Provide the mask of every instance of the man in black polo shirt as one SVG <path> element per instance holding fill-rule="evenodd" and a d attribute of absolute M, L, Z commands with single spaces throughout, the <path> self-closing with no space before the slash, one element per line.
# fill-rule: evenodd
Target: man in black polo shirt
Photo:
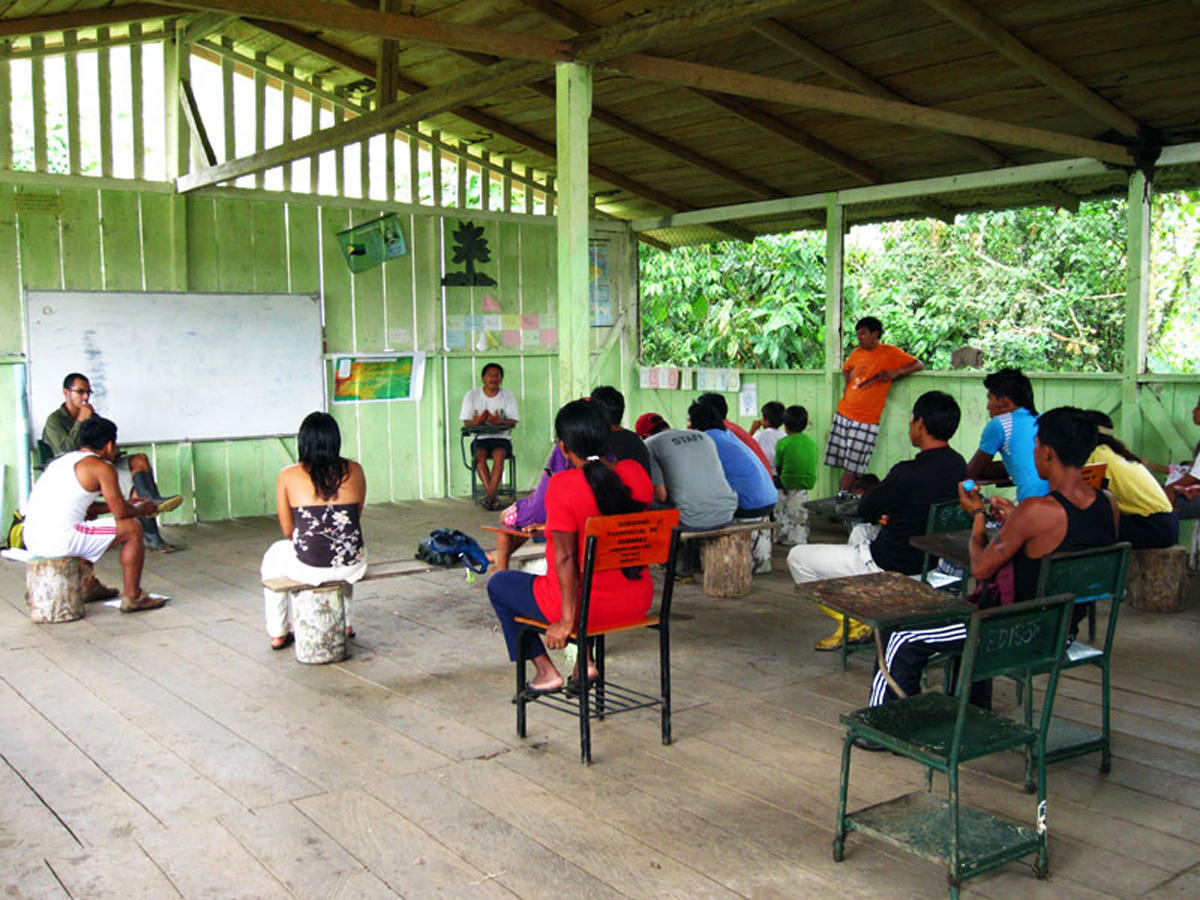
<path fill-rule="evenodd" d="M 958 485 L 966 476 L 966 462 L 948 443 L 960 423 L 960 409 L 952 396 L 933 390 L 920 396 L 914 405 L 909 428 L 910 441 L 919 451 L 915 458 L 896 464 L 881 484 L 865 496 L 860 505 L 860 515 L 867 524 L 856 526 L 846 545 L 797 545 L 788 554 L 788 567 L 796 583 L 885 571 L 913 575 L 921 570 L 923 553 L 909 545 L 909 538 L 925 532 L 930 504 L 958 498 Z M 839 623 L 835 634 L 816 643 L 817 650 L 834 650 L 842 645 L 842 615 L 823 607 L 824 612 Z M 864 640 L 872 634 L 869 626 L 852 621 L 849 635 L 851 642 Z"/>

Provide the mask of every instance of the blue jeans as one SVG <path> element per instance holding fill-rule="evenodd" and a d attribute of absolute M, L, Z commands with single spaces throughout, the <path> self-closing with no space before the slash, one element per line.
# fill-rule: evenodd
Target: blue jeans
<path fill-rule="evenodd" d="M 515 621 L 516 616 L 544 620 L 544 616 L 535 600 L 533 590 L 534 575 L 518 571 L 504 570 L 491 575 L 487 587 L 489 599 L 496 613 L 507 647 L 510 660 L 516 662 L 518 642 L 523 626 Z M 543 655 L 547 652 L 540 638 L 535 632 L 525 632 L 525 658 L 533 659 Z"/>

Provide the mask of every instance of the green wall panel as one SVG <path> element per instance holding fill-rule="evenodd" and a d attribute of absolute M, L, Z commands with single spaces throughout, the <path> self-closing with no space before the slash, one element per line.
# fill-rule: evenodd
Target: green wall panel
<path fill-rule="evenodd" d="M 101 290 L 103 286 L 101 267 L 100 243 L 96 239 L 99 227 L 99 197 L 97 191 L 64 189 L 60 193 L 63 203 L 63 212 L 61 220 L 63 287 L 70 290 Z"/>
<path fill-rule="evenodd" d="M 190 290 L 198 292 L 214 292 L 220 290 L 220 279 L 214 199 L 210 197 L 189 195 L 186 199 L 186 241 L 188 284 Z"/>
<path fill-rule="evenodd" d="M 141 229 L 143 244 L 143 266 L 146 291 L 179 291 L 184 287 L 176 282 L 174 220 L 178 204 L 183 202 L 180 198 L 167 194 L 155 194 L 145 193 L 140 196 Z"/>
<path fill-rule="evenodd" d="M 53 290 L 61 288 L 59 222 L 56 216 L 43 213 L 31 213 L 18 216 L 18 229 L 20 241 L 21 271 L 24 287 L 32 289 Z"/>
<path fill-rule="evenodd" d="M 0 322 L 5 326 L 0 328 L 0 354 L 15 354 L 23 351 L 23 320 L 22 289 L 18 257 L 18 233 L 17 220 L 12 201 L 14 189 L 0 182 Z"/>
<path fill-rule="evenodd" d="M 106 290 L 137 291 L 143 289 L 142 255 L 139 201 L 138 194 L 122 191 L 102 190 L 100 194 L 101 226 L 103 240 L 104 284 Z"/>

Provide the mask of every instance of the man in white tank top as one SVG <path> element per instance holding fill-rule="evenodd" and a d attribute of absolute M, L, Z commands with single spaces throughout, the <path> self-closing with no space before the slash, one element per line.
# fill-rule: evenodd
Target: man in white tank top
<path fill-rule="evenodd" d="M 137 517 L 155 515 L 159 510 L 152 500 L 140 499 L 130 502 L 122 494 L 112 460 L 117 456 L 116 425 L 100 416 L 91 416 L 81 424 L 79 438 L 81 449 L 64 454 L 49 464 L 34 486 L 28 501 L 24 534 L 26 547 L 33 554 L 44 557 L 78 556 L 83 560 L 85 572 L 85 595 L 88 600 L 106 599 L 114 594 L 96 581 L 91 567 L 113 543 L 120 545 L 123 573 L 122 612 L 137 612 L 162 606 L 169 598 L 145 592 L 140 585 L 144 559 L 143 531 Z M 94 517 L 103 512 L 110 512 L 114 518 L 98 520 Z"/>

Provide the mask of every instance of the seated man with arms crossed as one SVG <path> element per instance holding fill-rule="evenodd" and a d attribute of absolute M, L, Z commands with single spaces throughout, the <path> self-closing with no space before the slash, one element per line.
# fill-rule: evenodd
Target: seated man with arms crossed
<path fill-rule="evenodd" d="M 71 373 L 63 379 L 64 403 L 47 418 L 41 439 L 50 447 L 55 459 L 80 448 L 80 434 L 83 423 L 97 414 L 90 402 L 92 392 L 88 378 L 80 373 Z M 127 496 L 136 496 L 153 501 L 159 512 L 168 512 L 178 507 L 183 499 L 177 495 L 165 497 L 160 495 L 148 457 L 140 452 L 131 456 L 120 453 L 113 463 L 122 493 Z M 169 552 L 178 548 L 162 539 L 155 518 L 144 516 L 141 521 L 145 547 L 160 552 Z"/>
<path fill-rule="evenodd" d="M 920 572 L 924 553 L 910 545 L 908 538 L 925 533 L 930 504 L 956 498 L 959 483 L 966 477 L 966 464 L 960 454 L 948 445 L 960 422 L 960 409 L 952 396 L 932 390 L 921 395 L 914 405 L 909 426 L 910 441 L 919 451 L 914 459 L 897 463 L 879 486 L 863 497 L 858 514 L 868 523 L 880 522 L 881 528 L 868 524 L 856 526 L 846 545 L 803 544 L 793 547 L 788 556 L 788 566 L 796 584 L 823 579 L 889 571 L 912 575 Z M 842 615 L 822 606 L 822 611 L 838 622 L 837 632 L 814 645 L 816 650 L 835 650 L 842 645 Z M 853 621 L 848 635 L 851 642 L 863 641 L 872 634 L 869 626 Z"/>
<path fill-rule="evenodd" d="M 136 612 L 161 607 L 169 598 L 145 592 L 140 583 L 144 560 L 143 533 L 137 517 L 155 516 L 159 510 L 151 499 L 125 500 L 112 462 L 117 456 L 116 427 L 112 422 L 94 414 L 81 424 L 78 433 L 81 449 L 66 453 L 49 464 L 34 486 L 28 501 L 24 537 L 27 549 L 36 556 L 49 557 L 78 556 L 84 561 L 85 580 L 90 579 L 93 586 L 84 585 L 87 600 L 105 599 L 112 594 L 95 580 L 92 567 L 112 543 L 120 544 L 124 586 L 121 608 L 122 612 Z M 102 512 L 111 512 L 115 519 L 95 522 L 89 521 Z M 96 502 L 99 495 L 104 497 L 104 503 Z"/>
<path fill-rule="evenodd" d="M 1082 468 L 1097 443 L 1097 427 L 1084 410 L 1062 406 L 1040 415 L 1033 451 L 1038 475 L 1050 484 L 1050 495 L 1030 497 L 1014 507 L 1011 501 L 995 497 L 986 502 L 975 492 L 958 491 L 961 504 L 974 517 L 970 548 L 971 574 L 980 580 L 993 577 L 1006 563 L 1013 563 L 1014 603 L 1035 598 L 1041 560 L 1050 554 L 1111 545 L 1117 541 L 1119 512 L 1116 503 L 1107 491 L 1097 491 L 1083 482 Z M 892 678 L 910 696 L 920 692 L 920 673 L 929 657 L 938 652 L 960 650 L 966 638 L 966 624 L 952 624 L 894 631 L 886 639 L 885 660 Z M 871 707 L 897 698 L 877 665 L 870 698 Z M 1003 523 L 1000 531 L 989 544 L 986 534 L 986 508 L 988 501 Z M 972 689 L 971 702 L 990 707 L 990 682 L 978 682 Z M 1084 605 L 1076 606 L 1071 633 L 1084 614 Z M 862 750 L 882 749 L 868 741 L 855 742 Z"/>

